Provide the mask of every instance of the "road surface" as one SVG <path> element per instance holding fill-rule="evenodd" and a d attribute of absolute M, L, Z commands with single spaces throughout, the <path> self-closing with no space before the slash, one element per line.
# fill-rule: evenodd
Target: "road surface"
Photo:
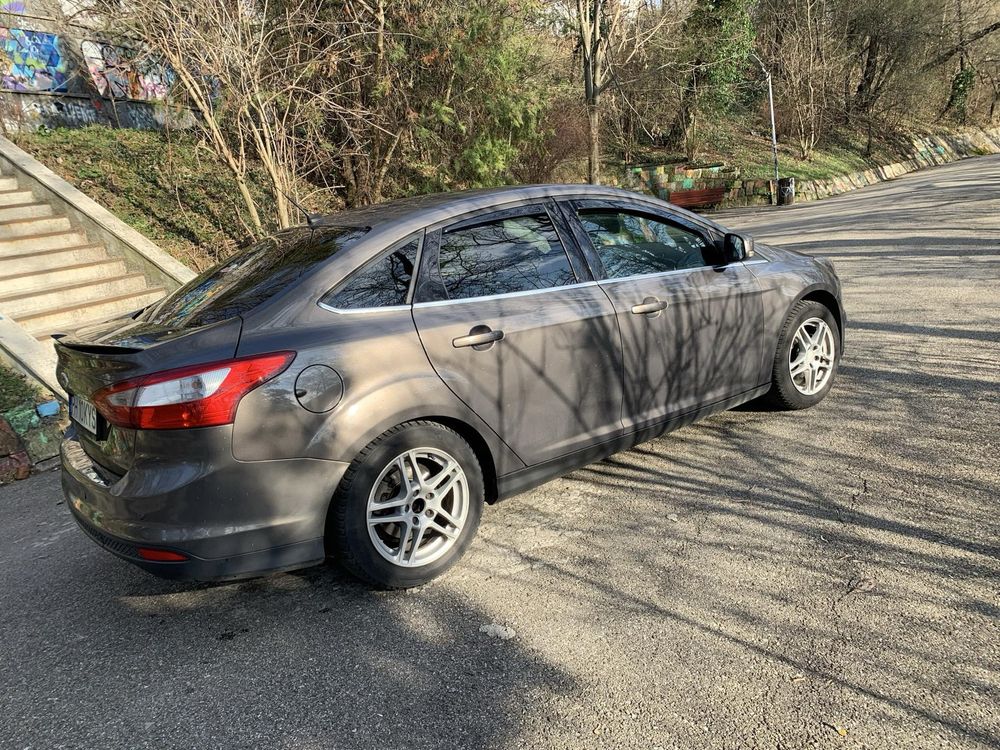
<path fill-rule="evenodd" d="M 330 567 L 228 585 L 176 584 L 155 579 L 97 549 L 71 522 L 53 472 L 0 489 L 0 748 L 685 748 L 1000 748 L 1000 333 L 1000 157 L 985 157 L 927 171 L 820 203 L 729 215 L 724 220 L 767 241 L 833 257 L 844 281 L 850 324 L 842 373 L 830 398 L 812 411 L 785 414 L 745 410 L 722 414 L 486 510 L 479 537 L 466 561 L 440 582 L 409 593 L 372 593 Z"/>

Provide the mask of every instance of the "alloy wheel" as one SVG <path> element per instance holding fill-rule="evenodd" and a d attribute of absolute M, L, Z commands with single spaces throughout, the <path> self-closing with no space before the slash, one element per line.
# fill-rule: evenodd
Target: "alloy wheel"
<path fill-rule="evenodd" d="M 418 448 L 399 455 L 384 468 L 375 482 L 367 503 L 367 521 L 370 538 L 378 553 L 389 562 L 402 567 L 421 567 L 438 560 L 454 546 L 460 536 L 469 514 L 469 485 L 465 472 L 457 460 L 442 450 L 431 448 Z"/>
<path fill-rule="evenodd" d="M 836 348 L 835 338 L 830 326 L 820 317 L 813 317 L 804 321 L 796 331 L 789 352 L 789 371 L 793 385 L 801 394 L 809 396 L 814 395 L 823 389 L 829 380 L 834 368 Z"/>

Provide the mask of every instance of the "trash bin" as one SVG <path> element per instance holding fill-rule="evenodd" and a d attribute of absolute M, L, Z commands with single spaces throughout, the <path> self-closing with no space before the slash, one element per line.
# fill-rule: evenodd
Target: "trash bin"
<path fill-rule="evenodd" d="M 794 203 L 795 195 L 795 178 L 791 177 L 778 179 L 778 205 L 790 205 Z"/>

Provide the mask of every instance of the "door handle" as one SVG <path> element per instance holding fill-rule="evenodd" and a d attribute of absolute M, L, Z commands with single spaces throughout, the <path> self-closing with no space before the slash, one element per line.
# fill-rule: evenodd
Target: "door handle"
<path fill-rule="evenodd" d="M 484 325 L 477 325 L 471 329 L 468 335 L 455 338 L 452 342 L 454 348 L 471 347 L 478 351 L 482 351 L 491 348 L 494 343 L 504 338 L 504 332 L 501 330 L 493 330 Z"/>
<path fill-rule="evenodd" d="M 644 314 L 654 316 L 666 308 L 670 303 L 653 297 L 646 297 L 642 303 L 631 307 L 632 314 Z"/>

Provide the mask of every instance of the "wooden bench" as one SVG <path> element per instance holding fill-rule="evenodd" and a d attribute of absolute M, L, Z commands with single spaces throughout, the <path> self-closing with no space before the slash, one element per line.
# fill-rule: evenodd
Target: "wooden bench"
<path fill-rule="evenodd" d="M 673 191 L 669 195 L 669 202 L 676 205 L 687 208 L 709 206 L 718 204 L 723 200 L 726 190 L 722 187 L 715 187 L 713 188 Z"/>

